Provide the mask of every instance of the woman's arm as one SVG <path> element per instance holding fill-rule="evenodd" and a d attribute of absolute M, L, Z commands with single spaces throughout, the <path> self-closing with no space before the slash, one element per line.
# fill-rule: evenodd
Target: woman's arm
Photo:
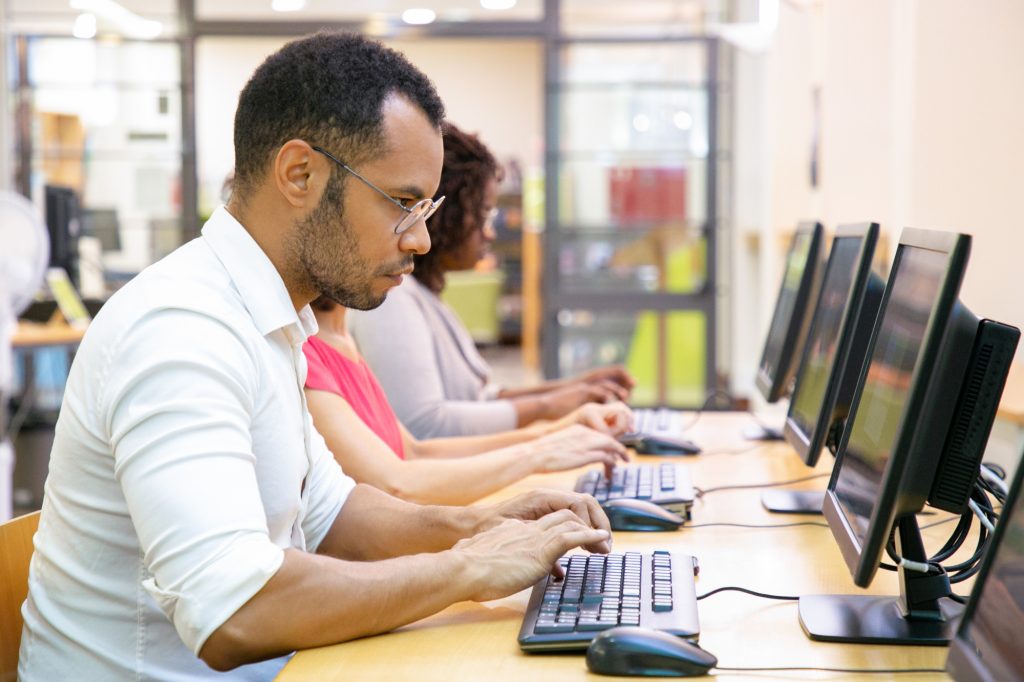
<path fill-rule="evenodd" d="M 488 452 L 471 458 L 415 460 L 401 461 L 358 416 L 342 397 L 325 391 L 306 390 L 308 406 L 315 425 L 344 471 L 358 482 L 366 483 L 402 499 L 425 504 L 468 504 L 533 473 L 568 469 L 595 463 L 613 466 L 616 460 L 625 459 L 625 448 L 608 436 L 580 425 L 541 439 Z"/>
<path fill-rule="evenodd" d="M 615 437 L 632 429 L 633 414 L 626 405 L 620 402 L 606 404 L 588 403 L 557 420 L 539 421 L 523 428 L 481 436 L 466 436 L 417 440 L 400 425 L 407 459 L 418 458 L 453 458 L 477 455 L 484 452 L 527 442 L 558 431 L 574 424 L 580 424 Z"/>

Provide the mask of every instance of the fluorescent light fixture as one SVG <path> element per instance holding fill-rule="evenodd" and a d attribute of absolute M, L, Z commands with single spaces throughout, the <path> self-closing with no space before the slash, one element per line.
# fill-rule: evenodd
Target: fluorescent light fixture
<path fill-rule="evenodd" d="M 90 39 L 96 36 L 97 30 L 97 24 L 96 15 L 89 13 L 82 13 L 76 17 L 73 25 L 72 32 L 74 37 L 82 39 Z"/>
<path fill-rule="evenodd" d="M 433 10 L 425 8 L 412 8 L 402 12 L 402 18 L 405 23 L 415 25 L 424 25 L 434 22 L 436 18 L 436 14 Z"/>
<path fill-rule="evenodd" d="M 115 25 L 121 33 L 132 38 L 152 39 L 157 37 L 164 31 L 161 22 L 144 18 L 132 12 L 113 0 L 69 0 L 71 8 L 85 11 L 93 14 Z"/>
<path fill-rule="evenodd" d="M 305 0 L 272 0 L 271 7 L 273 11 L 282 12 L 292 12 L 299 11 L 305 8 L 306 3 Z"/>
<path fill-rule="evenodd" d="M 488 10 L 505 10 L 513 8 L 516 4 L 517 0 L 480 0 L 481 7 Z"/>

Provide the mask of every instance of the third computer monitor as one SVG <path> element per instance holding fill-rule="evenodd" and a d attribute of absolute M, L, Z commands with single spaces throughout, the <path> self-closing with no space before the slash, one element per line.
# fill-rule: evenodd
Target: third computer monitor
<path fill-rule="evenodd" d="M 818 223 L 806 222 L 800 224 L 794 235 L 787 255 L 783 277 L 755 381 L 757 387 L 768 402 L 775 402 L 787 393 L 799 360 L 807 330 L 811 309 L 815 303 L 822 259 L 822 226 Z"/>
<path fill-rule="evenodd" d="M 822 509 L 857 586 L 868 587 L 887 546 L 906 568 L 900 571 L 900 598 L 865 595 L 819 595 L 801 598 L 799 619 L 811 638 L 852 642 L 942 644 L 949 641 L 951 630 L 949 618 L 958 606 L 948 598 L 949 580 L 936 566 L 920 571 L 928 562 L 915 516 L 925 504 L 961 514 L 966 508 L 1020 331 L 973 315 L 957 298 L 968 258 L 970 239 L 967 235 L 908 229 L 902 235 L 867 351 L 867 361 L 861 373 Z"/>

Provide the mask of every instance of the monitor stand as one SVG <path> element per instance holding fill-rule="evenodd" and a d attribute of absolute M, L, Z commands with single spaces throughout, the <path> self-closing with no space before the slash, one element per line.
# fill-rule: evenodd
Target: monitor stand
<path fill-rule="evenodd" d="M 821 514 L 825 495 L 824 491 L 784 490 L 765 490 L 762 494 L 761 500 L 764 508 L 768 511 L 774 513 L 809 514 Z"/>
<path fill-rule="evenodd" d="M 951 593 L 948 577 L 944 572 L 927 574 L 909 571 L 900 566 L 899 575 L 901 595 L 897 597 L 866 595 L 814 595 L 801 597 L 799 601 L 799 617 L 801 626 L 811 640 L 853 643 L 946 646 L 955 634 L 956 617 L 964 607 L 948 598 Z M 908 560 L 923 562 L 927 559 L 915 517 L 909 514 L 898 521 L 896 542 L 897 552 Z"/>

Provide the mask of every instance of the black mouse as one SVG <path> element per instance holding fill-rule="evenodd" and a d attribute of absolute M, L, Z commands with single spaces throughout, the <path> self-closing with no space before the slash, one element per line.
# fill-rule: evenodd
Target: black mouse
<path fill-rule="evenodd" d="M 606 675 L 629 676 L 674 676 L 685 677 L 706 675 L 718 662 L 716 657 L 688 640 L 661 631 L 632 626 L 619 626 L 605 631 L 596 636 L 589 646 L 586 655 L 587 667 L 593 672 Z"/>
<path fill-rule="evenodd" d="M 608 516 L 612 530 L 629 531 L 658 531 L 675 530 L 685 522 L 684 518 L 652 502 L 644 500 L 629 498 L 617 498 L 605 502 L 601 505 Z"/>
<path fill-rule="evenodd" d="M 620 442 L 625 445 L 634 449 L 639 455 L 694 455 L 701 453 L 701 448 L 694 442 L 685 438 L 663 435 L 658 435 L 646 433 L 632 433 L 620 437 Z"/>

